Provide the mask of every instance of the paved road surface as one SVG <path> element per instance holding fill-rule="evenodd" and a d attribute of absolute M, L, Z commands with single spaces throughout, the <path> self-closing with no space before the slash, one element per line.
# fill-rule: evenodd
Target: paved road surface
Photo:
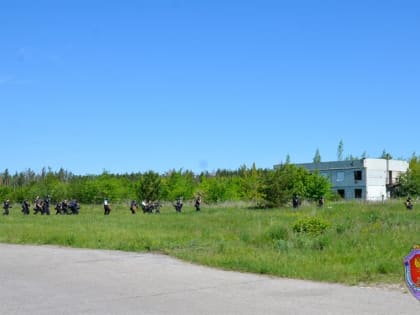
<path fill-rule="evenodd" d="M 25 246 L 0 244 L 0 314 L 172 314 L 238 314 L 242 315 L 253 314 L 349 314 L 353 315 L 362 314 L 420 314 L 420 303 L 408 293 L 389 289 L 350 287 L 339 285 L 268 277 L 257 275 L 223 271 L 190 264 L 162 255 L 129 253 L 114 251 L 71 249 L 48 246 Z"/>

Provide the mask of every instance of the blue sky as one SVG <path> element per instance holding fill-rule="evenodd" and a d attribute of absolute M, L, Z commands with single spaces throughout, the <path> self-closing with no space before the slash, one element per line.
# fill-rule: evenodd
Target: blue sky
<path fill-rule="evenodd" d="M 45 165 L 57 170 L 62 167 L 77 174 L 98 174 L 105 170 L 116 173 L 155 171 L 162 173 L 171 169 L 187 169 L 196 172 L 238 168 L 243 165 L 269 168 L 290 156 L 292 162 L 311 162 L 318 148 L 323 161 L 335 160 L 340 139 L 344 144 L 344 155 L 378 157 L 384 149 L 397 158 L 409 158 L 414 152 L 419 153 L 420 75 L 420 3 L 416 1 L 302 1 L 192 1 L 188 0 L 148 1 L 37 1 L 1 0 L 0 5 L 0 125 L 2 152 L 0 160 L 0 170 L 21 171 L 30 168 L 38 172 Z"/>

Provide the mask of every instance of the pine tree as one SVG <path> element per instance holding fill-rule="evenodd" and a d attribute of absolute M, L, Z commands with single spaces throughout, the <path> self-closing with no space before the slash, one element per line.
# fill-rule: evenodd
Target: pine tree
<path fill-rule="evenodd" d="M 317 148 L 313 159 L 313 163 L 320 163 L 321 161 L 321 156 L 318 148 Z"/>
<path fill-rule="evenodd" d="M 343 159 L 343 155 L 344 147 L 343 140 L 340 140 L 337 150 L 337 157 L 338 161 L 342 161 Z"/>

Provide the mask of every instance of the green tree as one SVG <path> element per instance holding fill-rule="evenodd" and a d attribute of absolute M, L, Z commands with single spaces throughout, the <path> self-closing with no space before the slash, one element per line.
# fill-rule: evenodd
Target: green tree
<path fill-rule="evenodd" d="M 1 176 L 2 181 L 2 185 L 6 186 L 10 186 L 11 177 L 8 169 L 6 168 Z"/>
<path fill-rule="evenodd" d="M 317 200 L 321 197 L 327 197 L 330 195 L 331 189 L 331 184 L 329 180 L 321 175 L 317 172 L 313 172 L 315 173 L 309 174 L 306 176 L 305 185 L 306 189 L 305 190 L 305 197 L 311 200 Z"/>
<path fill-rule="evenodd" d="M 137 195 L 139 200 L 159 200 L 161 196 L 161 191 L 162 187 L 161 182 L 161 178 L 158 173 L 151 171 L 144 173 L 139 180 L 138 184 Z"/>
<path fill-rule="evenodd" d="M 381 159 L 385 159 L 390 160 L 392 159 L 392 155 L 384 149 L 382 152 L 381 156 L 380 157 Z"/>
<path fill-rule="evenodd" d="M 320 163 L 321 161 L 321 156 L 318 148 L 317 148 L 313 159 L 313 163 Z"/>
<path fill-rule="evenodd" d="M 240 187 L 240 198 L 244 200 L 251 201 L 257 204 L 262 204 L 264 199 L 264 195 L 262 192 L 262 184 L 263 186 L 261 171 L 257 169 L 254 162 L 252 166 L 249 170 L 245 165 L 239 169 L 240 183 L 239 181 Z"/>
<path fill-rule="evenodd" d="M 343 156 L 344 148 L 343 140 L 340 140 L 337 150 L 337 159 L 338 161 L 342 161 L 343 160 Z"/>
<path fill-rule="evenodd" d="M 7 199 L 11 199 L 12 192 L 10 188 L 11 187 L 5 186 L 1 186 L 0 184 L 0 201 L 3 201 Z"/>
<path fill-rule="evenodd" d="M 420 156 L 415 156 L 414 153 L 409 162 L 409 167 L 408 171 L 404 174 L 400 176 L 399 180 L 400 184 L 400 189 L 398 194 L 402 196 L 420 196 Z"/>
<path fill-rule="evenodd" d="M 190 171 L 183 172 L 182 170 L 177 171 L 173 170 L 165 175 L 162 179 L 162 198 L 166 200 L 174 200 L 180 197 L 187 199 L 193 199 L 195 186 L 196 186 L 194 174 Z"/>
<path fill-rule="evenodd" d="M 94 176 L 88 175 L 90 176 L 82 176 L 71 179 L 68 189 L 68 194 L 67 198 L 74 198 L 83 203 L 102 203 L 105 196 L 100 190 L 98 183 L 99 182 L 95 179 L 99 176 Z"/>
<path fill-rule="evenodd" d="M 224 184 L 222 177 L 210 176 L 203 174 L 200 177 L 200 182 L 197 189 L 203 197 L 204 200 L 209 203 L 215 203 L 224 200 L 225 193 L 225 189 Z"/>
<path fill-rule="evenodd" d="M 275 207 L 284 205 L 290 201 L 295 193 L 301 197 L 306 195 L 305 178 L 310 173 L 305 169 L 291 164 L 287 164 L 279 167 L 272 171 L 268 171 L 265 173 L 264 184 L 262 187 L 262 193 L 265 197 L 266 206 L 271 207 Z"/>
<path fill-rule="evenodd" d="M 208 180 L 208 188 L 206 193 L 205 194 L 205 199 L 211 202 L 218 203 L 216 202 L 224 201 L 227 199 L 225 198 L 226 192 L 226 180 L 222 177 L 213 177 Z"/>

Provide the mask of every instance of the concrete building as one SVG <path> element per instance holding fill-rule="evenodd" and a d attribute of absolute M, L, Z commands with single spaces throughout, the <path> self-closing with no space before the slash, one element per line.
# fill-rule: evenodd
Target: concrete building
<path fill-rule="evenodd" d="M 311 171 L 318 170 L 320 174 L 328 178 L 332 185 L 332 190 L 345 199 L 360 199 L 370 201 L 380 201 L 388 199 L 397 184 L 397 180 L 399 176 L 407 171 L 409 166 L 408 162 L 401 160 L 393 160 L 364 158 L 360 160 L 352 160 L 328 162 L 296 164 Z"/>

